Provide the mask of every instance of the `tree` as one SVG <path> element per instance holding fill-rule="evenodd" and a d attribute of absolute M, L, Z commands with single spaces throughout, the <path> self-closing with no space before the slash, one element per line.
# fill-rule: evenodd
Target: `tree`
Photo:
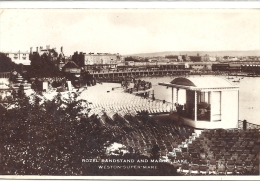
<path fill-rule="evenodd" d="M 125 60 L 126 62 L 129 61 L 139 62 L 139 60 L 130 56 L 131 57 L 126 57 Z"/>
<path fill-rule="evenodd" d="M 1 64 L 0 68 L 0 72 L 9 72 L 15 69 L 15 65 L 17 65 L 13 62 L 12 62 L 11 58 L 7 57 L 4 53 L 0 53 L 0 66 Z"/>
<path fill-rule="evenodd" d="M 72 55 L 72 59 L 70 59 L 78 65 L 78 66 L 83 67 L 84 67 L 85 63 L 84 65 L 84 56 L 83 52 L 78 53 L 77 51 L 73 53 L 75 54 Z"/>
<path fill-rule="evenodd" d="M 43 53 L 40 57 L 40 55 L 38 52 L 31 54 L 30 54 L 29 58 L 31 61 L 31 65 L 27 72 L 25 76 L 27 79 L 32 78 L 39 77 L 37 78 L 46 77 L 51 77 L 60 76 L 61 74 L 61 73 L 58 66 L 55 64 L 58 62 L 53 61 L 52 58 L 55 57 L 56 57 L 57 53 L 54 49 L 50 50 L 48 54 L 47 53 Z"/>
<path fill-rule="evenodd" d="M 70 93 L 67 99 L 59 93 L 51 100 L 46 100 L 40 95 L 36 94 L 32 96 L 19 99 L 12 100 L 13 107 L 11 109 L 3 106 L 0 107 L 0 136 L 0 140 L 2 144 L 0 146 L 2 158 L 7 158 L 11 155 L 12 159 L 5 160 L 5 164 L 0 171 L 0 174 L 34 174 L 71 175 L 80 174 L 84 168 L 79 165 L 75 165 L 73 162 L 80 163 L 82 158 L 92 158 L 106 154 L 104 148 L 113 142 L 118 140 L 122 135 L 120 132 L 116 133 L 100 124 L 99 118 L 94 115 L 89 117 L 81 111 L 85 110 L 89 110 L 87 101 L 78 99 L 79 93 Z M 16 162 L 12 162 L 13 158 Z"/>

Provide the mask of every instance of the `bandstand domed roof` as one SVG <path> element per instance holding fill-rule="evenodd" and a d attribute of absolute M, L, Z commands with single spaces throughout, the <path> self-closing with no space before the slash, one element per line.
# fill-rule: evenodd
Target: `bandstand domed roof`
<path fill-rule="evenodd" d="M 221 77 L 211 76 L 199 77 L 201 76 L 196 76 L 192 77 L 178 77 L 172 80 L 171 82 L 167 83 L 159 83 L 159 85 L 162 85 L 172 87 L 177 87 L 187 89 L 220 89 L 235 88 L 239 88 L 236 86 L 234 86 L 231 82 L 226 79 Z"/>
<path fill-rule="evenodd" d="M 171 82 L 171 84 L 184 85 L 189 86 L 193 86 L 202 88 L 206 88 L 223 87 L 228 87 L 233 86 L 229 81 L 223 78 L 219 77 L 180 77 L 173 79 Z"/>

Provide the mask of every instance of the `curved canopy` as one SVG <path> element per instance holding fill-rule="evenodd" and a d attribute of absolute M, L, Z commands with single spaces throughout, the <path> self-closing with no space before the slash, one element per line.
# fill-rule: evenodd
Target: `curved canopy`
<path fill-rule="evenodd" d="M 196 86 L 192 81 L 186 78 L 180 77 L 178 78 L 173 79 L 170 83 L 173 84 L 179 85 L 192 86 Z"/>
<path fill-rule="evenodd" d="M 233 88 L 237 88 L 239 87 L 235 86 L 230 82 L 227 79 L 219 77 L 213 76 L 199 77 L 201 76 L 197 76 L 193 77 L 178 77 L 172 80 L 171 82 L 167 83 L 159 83 L 159 85 L 163 85 L 165 86 L 181 88 L 188 89 L 220 89 Z"/>

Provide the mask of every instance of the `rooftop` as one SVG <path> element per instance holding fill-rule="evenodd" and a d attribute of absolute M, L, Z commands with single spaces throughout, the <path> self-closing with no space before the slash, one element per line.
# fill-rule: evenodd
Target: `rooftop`
<path fill-rule="evenodd" d="M 174 79 L 170 82 L 166 83 L 159 83 L 159 85 L 161 85 L 171 87 L 180 88 L 192 90 L 211 89 L 231 89 L 238 88 L 238 87 L 233 85 L 231 82 L 224 78 L 212 76 L 207 76 L 205 77 L 178 77 Z"/>
<path fill-rule="evenodd" d="M 64 66 L 63 68 L 80 68 L 74 61 L 70 61 L 65 65 Z"/>

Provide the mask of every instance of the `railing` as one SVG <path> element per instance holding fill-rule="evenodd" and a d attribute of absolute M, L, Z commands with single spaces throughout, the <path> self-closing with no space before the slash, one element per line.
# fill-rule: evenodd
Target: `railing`
<path fill-rule="evenodd" d="M 247 122 L 246 120 L 245 123 L 243 122 L 245 121 L 238 120 L 238 128 L 239 128 L 243 129 L 244 128 L 244 124 L 246 125 L 246 129 L 260 129 L 260 125 L 255 124 Z"/>

